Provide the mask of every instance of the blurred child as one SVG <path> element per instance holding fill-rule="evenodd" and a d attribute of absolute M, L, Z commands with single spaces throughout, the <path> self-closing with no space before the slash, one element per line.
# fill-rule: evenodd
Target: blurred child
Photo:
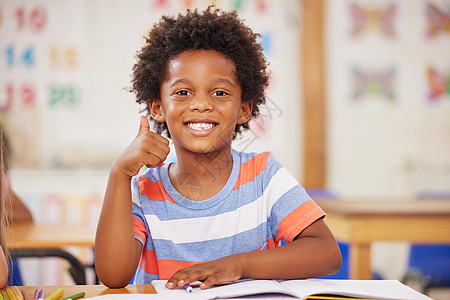
<path fill-rule="evenodd" d="M 4 149 L 3 137 L 4 133 L 0 127 L 0 133 L 1 137 L 0 142 L 0 200 L 0 247 L 1 245 L 0 254 L 0 288 L 4 288 L 6 286 L 8 278 L 8 253 L 6 248 L 5 233 L 5 229 L 7 220 L 6 215 L 6 199 L 4 173 L 4 161 L 3 157 Z"/>
<path fill-rule="evenodd" d="M 4 129 L 0 124 L 0 129 L 2 132 L 3 154 L 4 169 L 5 183 L 5 192 L 7 199 L 10 199 L 11 203 L 11 216 L 9 216 L 11 222 L 14 224 L 26 222 L 33 222 L 33 217 L 30 211 L 27 207 L 12 189 L 10 177 L 9 173 L 10 167 L 11 157 L 9 141 L 8 137 Z"/>
<path fill-rule="evenodd" d="M 13 190 L 11 186 L 11 182 L 9 172 L 11 158 L 9 140 L 3 127 L 0 124 L 0 130 L 1 134 L 0 141 L 2 145 L 2 156 L 1 154 L 3 169 L 2 193 L 8 208 L 4 210 L 6 222 L 11 226 L 21 223 L 33 222 L 33 218 L 31 212 Z M 9 270 L 8 285 L 23 285 L 23 281 L 21 276 L 19 260 L 9 256 Z"/>
<path fill-rule="evenodd" d="M 167 279 L 166 286 L 171 289 L 199 280 L 203 281 L 200 288 L 244 278 L 267 279 L 289 279 L 322 276 L 337 272 L 341 263 L 341 256 L 335 239 L 323 220 L 325 214 L 309 197 L 292 175 L 269 153 L 245 153 L 231 149 L 232 140 L 243 130 L 249 129 L 249 120 L 259 115 L 259 106 L 265 102 L 265 92 L 268 82 L 267 64 L 256 35 L 238 18 L 236 12 L 224 12 L 210 7 L 202 12 L 190 11 L 175 18 L 165 17 L 152 28 L 134 66 L 133 89 L 137 96 L 137 102 L 146 105 L 146 110 L 158 133 L 150 131 L 149 120 L 141 115 L 139 132 L 129 147 L 120 154 L 112 166 L 97 230 L 95 255 L 96 269 L 99 279 L 110 288 L 126 286 L 136 272 L 135 283 L 149 283 L 155 279 Z M 162 165 L 169 152 L 169 141 L 160 133 L 166 133 L 173 142 L 177 159 L 175 163 Z M 144 174 L 136 176 L 144 164 L 149 168 Z M 280 246 L 281 240 L 287 241 L 286 245 Z"/>

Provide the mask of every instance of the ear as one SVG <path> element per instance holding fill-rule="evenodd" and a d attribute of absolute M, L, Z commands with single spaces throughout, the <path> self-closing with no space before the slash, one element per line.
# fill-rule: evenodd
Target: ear
<path fill-rule="evenodd" d="M 162 123 L 166 122 L 165 121 L 164 110 L 163 108 L 160 100 L 156 100 L 148 104 L 150 108 L 152 118 L 156 121 Z"/>
<path fill-rule="evenodd" d="M 242 101 L 241 106 L 240 113 L 237 122 L 237 124 L 244 124 L 250 121 L 252 113 L 253 103 L 249 101 Z"/>

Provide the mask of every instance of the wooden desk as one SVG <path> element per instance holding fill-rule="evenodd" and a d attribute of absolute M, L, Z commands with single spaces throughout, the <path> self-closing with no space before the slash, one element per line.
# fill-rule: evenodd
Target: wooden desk
<path fill-rule="evenodd" d="M 415 243 L 450 243 L 450 200 L 430 200 L 424 199 L 416 200 L 388 199 L 356 200 L 317 200 L 318 205 L 327 213 L 326 222 L 337 239 L 349 243 L 349 262 L 350 278 L 355 279 L 371 279 L 371 258 L 370 247 L 373 242 L 380 241 L 403 241 Z"/>
<path fill-rule="evenodd" d="M 7 246 L 11 253 L 11 257 L 59 257 L 67 260 L 71 265 L 71 274 L 74 280 L 78 284 L 86 284 L 85 271 L 85 266 L 81 264 L 77 258 L 67 251 L 64 250 L 64 247 L 73 246 L 94 248 L 95 242 L 95 232 L 91 228 L 77 225 L 46 225 L 31 223 L 26 224 L 20 224 L 8 227 L 6 231 L 6 240 Z"/>
<path fill-rule="evenodd" d="M 83 246 L 94 247 L 95 243 L 95 232 L 91 228 L 77 225 L 45 225 L 30 223 L 28 224 L 19 224 L 7 228 L 6 233 L 6 237 L 7 247 L 10 249 L 41 249 L 58 248 L 66 246 Z"/>
<path fill-rule="evenodd" d="M 85 297 L 91 297 L 104 295 L 109 294 L 155 294 L 156 292 L 151 284 L 137 284 L 135 285 L 129 285 L 125 288 L 113 289 L 108 288 L 102 285 L 85 285 L 81 286 L 77 285 L 65 286 L 22 286 L 18 287 L 20 291 L 24 291 L 27 295 L 28 299 L 32 300 L 36 289 L 44 289 L 47 296 L 54 292 L 61 287 L 64 290 L 63 297 L 67 297 L 81 292 L 85 292 Z M 5 291 L 7 288 L 0 290 L 1 291 Z"/>

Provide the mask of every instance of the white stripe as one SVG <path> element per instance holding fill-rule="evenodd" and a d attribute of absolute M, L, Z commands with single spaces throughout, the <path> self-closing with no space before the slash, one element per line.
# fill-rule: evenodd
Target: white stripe
<path fill-rule="evenodd" d="M 139 197 L 134 191 L 130 192 L 132 193 L 132 202 L 136 204 L 140 207 L 141 207 L 141 205 L 139 201 Z"/>
<path fill-rule="evenodd" d="M 295 179 L 285 168 L 281 168 L 272 178 L 262 196 L 256 200 L 233 211 L 221 214 L 216 216 L 196 218 L 160 221 L 158 217 L 154 215 L 146 215 L 147 220 L 151 233 L 153 239 L 171 240 L 175 243 L 181 243 L 198 242 L 224 238 L 255 228 L 267 220 L 273 206 L 279 198 L 297 184 Z"/>
<path fill-rule="evenodd" d="M 282 167 L 277 172 L 271 179 L 268 186 L 264 192 L 263 197 L 265 197 L 267 203 L 269 203 L 268 207 L 267 215 L 269 216 L 272 208 L 278 199 L 287 192 L 295 186 L 299 184 L 297 180 L 293 176 L 286 168 Z"/>

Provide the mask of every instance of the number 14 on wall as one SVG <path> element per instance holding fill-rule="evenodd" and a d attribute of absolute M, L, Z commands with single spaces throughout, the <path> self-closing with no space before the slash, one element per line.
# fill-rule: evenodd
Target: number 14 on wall
<path fill-rule="evenodd" d="M 20 56 L 20 61 L 24 66 L 29 67 L 33 67 L 35 63 L 35 52 L 33 47 L 31 46 L 27 46 L 22 52 Z M 13 67 L 16 62 L 16 54 L 15 47 L 11 45 L 7 45 L 5 50 L 6 60 L 7 67 L 9 68 Z"/>

